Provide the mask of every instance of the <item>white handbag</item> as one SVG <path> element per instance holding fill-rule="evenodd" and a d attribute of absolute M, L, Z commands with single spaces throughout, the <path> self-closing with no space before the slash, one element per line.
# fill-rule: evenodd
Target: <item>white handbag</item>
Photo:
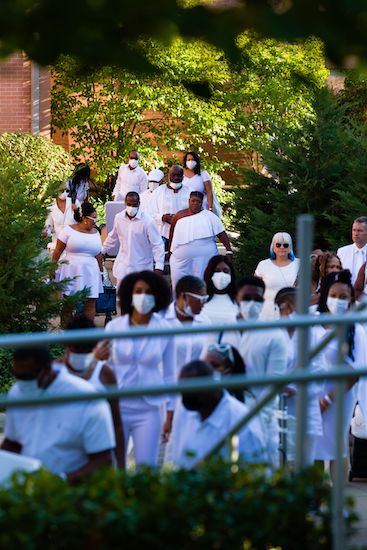
<path fill-rule="evenodd" d="M 358 438 L 363 439 L 367 439 L 367 426 L 359 404 L 357 404 L 354 411 L 354 415 L 351 421 L 351 431 L 352 435 Z"/>

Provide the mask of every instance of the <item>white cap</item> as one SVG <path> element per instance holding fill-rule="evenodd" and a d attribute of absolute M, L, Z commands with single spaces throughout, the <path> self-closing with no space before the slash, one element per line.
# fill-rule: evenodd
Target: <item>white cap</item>
<path fill-rule="evenodd" d="M 148 175 L 148 181 L 152 181 L 159 182 L 164 178 L 164 173 L 159 169 L 154 169 L 150 171 Z"/>

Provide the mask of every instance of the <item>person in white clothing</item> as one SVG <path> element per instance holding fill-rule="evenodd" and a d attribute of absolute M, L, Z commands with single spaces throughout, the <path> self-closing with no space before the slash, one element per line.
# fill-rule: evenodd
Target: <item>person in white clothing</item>
<path fill-rule="evenodd" d="M 128 274 L 133 272 L 154 269 L 158 272 L 163 272 L 164 266 L 164 246 L 157 227 L 153 219 L 146 213 L 141 211 L 139 195 L 135 192 L 129 192 L 126 196 L 126 209 L 116 215 L 114 220 L 113 229 L 108 235 L 102 247 L 102 254 L 105 254 L 119 243 L 120 247 L 115 261 L 113 267 L 113 274 L 117 280 L 117 288 L 122 279 Z"/>
<path fill-rule="evenodd" d="M 227 234 L 222 223 L 218 217 L 210 211 L 203 209 L 203 194 L 198 191 L 191 191 L 188 208 L 180 211 L 172 218 L 168 248 L 169 249 L 172 287 L 174 289 L 179 279 L 190 274 L 202 278 L 205 269 L 209 260 L 212 256 L 217 254 L 216 237 L 221 241 L 226 249 L 228 255 L 232 255 L 231 245 Z"/>
<path fill-rule="evenodd" d="M 89 192 L 90 184 L 90 168 L 87 164 L 83 163 L 79 163 L 76 167 L 72 176 L 69 180 L 66 181 L 66 189 L 71 200 L 72 205 L 72 209 L 75 210 L 78 208 L 78 202 L 80 206 L 84 202 L 88 201 Z"/>
<path fill-rule="evenodd" d="M 42 238 L 52 236 L 52 242 L 48 243 L 47 247 L 51 255 L 53 254 L 59 234 L 63 228 L 74 223 L 75 223 L 74 214 L 74 210 L 72 207 L 72 199 L 68 196 L 67 192 L 64 188 L 56 198 L 56 201 L 47 208 L 48 215 L 45 223 L 45 227 L 41 235 Z M 81 205 L 78 199 L 76 199 L 75 205 L 78 209 Z"/>
<path fill-rule="evenodd" d="M 288 357 L 288 344 L 286 336 L 282 329 L 275 328 L 262 331 L 244 331 L 241 337 L 239 349 L 245 363 L 248 374 L 256 376 L 273 375 L 284 375 L 287 369 Z M 265 285 L 263 280 L 253 276 L 248 276 L 239 281 L 237 299 L 239 303 L 242 319 L 251 321 L 259 319 L 264 301 Z M 272 463 L 277 466 L 278 460 L 279 429 L 276 417 L 277 399 L 275 398 L 261 410 L 261 417 L 267 438 L 269 453 Z M 269 388 L 265 386 L 251 388 L 256 399 L 260 400 L 267 392 Z"/>
<path fill-rule="evenodd" d="M 163 239 L 166 245 L 168 244 L 169 235 L 171 223 L 174 215 L 179 211 L 187 208 L 189 202 L 190 192 L 188 188 L 182 184 L 183 178 L 183 170 L 181 166 L 177 165 L 172 165 L 169 170 L 169 180 L 167 184 L 161 186 L 153 192 L 152 200 L 153 216 L 159 228 Z"/>
<path fill-rule="evenodd" d="M 209 297 L 204 306 L 203 313 L 207 316 L 213 324 L 226 323 L 235 323 L 239 316 L 239 307 L 236 298 L 237 292 L 235 272 L 232 261 L 227 256 L 217 255 L 210 259 L 204 273 L 204 279 L 206 283 Z M 211 334 L 215 341 L 229 343 L 238 348 L 240 335 L 238 331 L 226 331 L 214 334 Z"/>
<path fill-rule="evenodd" d="M 102 267 L 101 249 L 102 245 L 100 234 L 95 226 L 98 220 L 96 210 L 90 203 L 84 202 L 79 210 L 74 211 L 74 217 L 77 223 L 66 227 L 60 232 L 52 258 L 52 262 L 58 262 L 63 252 L 66 252 L 65 260 L 62 261 L 56 273 L 56 280 L 70 279 L 63 291 L 64 295 L 74 294 L 78 291 L 87 290 L 87 296 L 84 307 L 85 314 L 93 321 L 95 314 L 95 306 L 96 300 L 103 289 L 101 277 Z M 62 313 L 62 324 L 67 323 L 70 312 L 66 309 Z"/>
<path fill-rule="evenodd" d="M 147 213 L 154 218 L 154 210 L 153 203 L 154 205 L 153 193 L 161 184 L 163 180 L 164 176 L 164 172 L 159 169 L 154 169 L 149 172 L 148 177 L 148 188 L 140 194 L 140 207 L 142 211 Z"/>
<path fill-rule="evenodd" d="M 343 269 L 348 269 L 352 275 L 352 284 L 354 284 L 357 278 L 360 269 L 367 260 L 367 216 L 362 216 L 355 219 L 352 226 L 352 238 L 353 244 L 347 245 L 342 247 L 337 250 L 337 254 L 341 261 Z"/>
<path fill-rule="evenodd" d="M 189 275 L 180 279 L 176 286 L 175 292 L 176 298 L 164 313 L 164 317 L 168 323 L 174 326 L 181 326 L 185 324 L 190 324 L 200 326 L 211 324 L 209 318 L 201 313 L 204 305 L 208 297 L 206 293 L 206 286 L 203 280 L 193 276 Z M 176 336 L 177 364 L 178 370 L 187 363 L 195 359 L 199 359 L 202 352 L 206 347 L 209 335 L 202 333 L 183 336 Z"/>
<path fill-rule="evenodd" d="M 113 339 L 111 346 L 111 363 L 116 375 L 119 389 L 145 385 L 159 385 L 165 383 L 172 383 L 176 381 L 176 353 L 174 337 L 141 337 L 128 339 Z M 125 451 L 128 447 L 128 439 L 132 437 L 136 464 L 145 464 L 153 466 L 157 464 L 160 438 L 167 442 L 171 431 L 176 398 L 161 394 L 156 396 L 143 396 L 119 401 L 124 428 L 125 442 Z M 122 315 L 108 323 L 106 327 L 107 332 L 126 330 L 136 326 L 160 329 L 170 326 L 158 313 L 168 307 L 170 302 L 170 288 L 163 277 L 151 271 L 143 271 L 127 275 L 121 282 L 118 292 Z"/>
<path fill-rule="evenodd" d="M 306 457 L 307 464 L 313 464 L 315 459 L 316 441 L 316 436 L 321 436 L 323 432 L 322 423 L 321 412 L 319 404 L 319 394 L 322 389 L 323 382 L 310 382 L 307 387 L 307 426 Z M 287 416 L 287 462 L 293 462 L 295 458 L 296 426 L 296 401 L 297 385 L 290 384 L 281 390 L 286 394 Z M 294 318 L 296 314 L 296 305 L 297 289 L 293 287 L 286 287 L 277 292 L 275 299 L 275 305 L 279 309 L 280 318 Z M 288 357 L 287 372 L 293 371 L 297 365 L 297 348 L 298 334 L 297 329 L 293 328 L 283 329 L 288 341 Z M 325 370 L 319 356 L 318 356 L 311 361 L 307 367 L 310 372 L 319 373 Z M 314 342 L 310 341 L 310 349 L 314 348 Z"/>
<path fill-rule="evenodd" d="M 322 390 L 319 395 L 319 401 L 322 414 L 323 434 L 317 438 L 315 456 L 316 460 L 325 461 L 330 461 L 330 468 L 332 474 L 336 457 L 336 428 L 335 424 L 336 418 L 336 412 L 334 404 L 335 392 L 335 381 L 325 381 Z M 349 270 L 345 270 L 338 273 L 331 273 L 325 277 L 321 290 L 318 309 L 319 313 L 329 313 L 333 315 L 344 315 L 354 303 L 354 291 Z M 353 324 L 347 328 L 346 343 L 345 367 L 350 367 L 351 375 L 355 369 L 366 367 L 367 357 L 366 335 L 364 328 L 358 324 Z M 347 439 L 353 412 L 357 398 L 357 378 L 352 378 L 347 381 L 344 399 L 344 419 L 342 427 L 344 442 L 344 457 L 347 453 Z M 335 338 L 322 350 L 321 355 L 327 372 L 338 364 L 338 344 Z M 319 325 L 312 328 L 313 337 L 317 344 L 321 341 L 333 330 L 333 326 Z"/>
<path fill-rule="evenodd" d="M 205 392 L 183 393 L 182 398 L 183 406 L 180 413 L 175 418 L 172 442 L 173 460 L 174 464 L 182 468 L 189 469 L 198 464 L 221 438 L 227 434 L 230 429 L 248 413 L 248 407 L 223 390 L 219 389 Z M 240 458 L 248 463 L 267 463 L 265 443 L 261 429 L 255 418 L 239 430 L 237 450 Z M 194 361 L 182 368 L 179 379 L 183 381 L 199 377 L 214 377 L 214 369 L 210 364 L 203 361 Z M 228 450 L 228 446 L 224 445 L 218 454 L 227 459 L 231 460 Z"/>
<path fill-rule="evenodd" d="M 98 468 L 112 464 L 112 452 L 115 447 L 115 439 L 110 409 L 106 401 L 102 399 L 95 401 L 76 401 L 47 406 L 37 405 L 25 408 L 12 408 L 7 411 L 5 425 L 5 437 L 0 448 L 8 451 L 39 459 L 45 468 L 72 481 L 93 472 Z M 95 392 L 93 386 L 87 382 L 69 374 L 65 368 L 56 373 L 52 368 L 52 359 L 47 348 L 22 348 L 15 351 L 13 357 L 13 373 L 17 381 L 9 391 L 9 398 L 49 397 L 77 393 L 83 394 Z"/>
<path fill-rule="evenodd" d="M 184 172 L 183 185 L 187 187 L 191 193 L 191 191 L 199 191 L 204 194 L 203 207 L 210 210 L 213 210 L 214 198 L 213 186 L 207 171 L 201 170 L 200 157 L 196 152 L 190 151 L 185 154 L 183 162 L 184 166 Z"/>
<path fill-rule="evenodd" d="M 104 392 L 110 387 L 117 386 L 117 381 L 116 376 L 113 370 L 106 361 L 110 358 L 110 340 L 105 340 L 95 344 L 95 342 L 75 342 L 65 345 L 65 355 L 61 364 L 64 364 L 70 373 L 83 379 L 88 381 L 97 391 Z M 115 454 L 117 465 L 121 468 L 125 467 L 124 435 L 118 400 L 109 401 L 114 426 L 116 443 Z M 76 330 L 91 329 L 95 328 L 95 323 L 82 314 L 74 316 L 70 323 L 67 325 L 66 330 Z"/>
<path fill-rule="evenodd" d="M 129 152 L 129 159 L 127 164 L 120 165 L 115 186 L 112 195 L 112 200 L 120 201 L 124 202 L 126 194 L 132 190 L 140 195 L 140 194 L 147 190 L 148 185 L 148 181 L 146 173 L 139 165 L 139 161 L 140 157 L 138 151 L 133 150 Z"/>
<path fill-rule="evenodd" d="M 264 297 L 265 301 L 261 316 L 262 319 L 274 319 L 275 314 L 274 309 L 274 299 L 276 294 L 281 288 L 286 287 L 295 286 L 297 279 L 300 262 L 294 255 L 293 250 L 292 238 L 288 233 L 280 232 L 273 236 L 270 247 L 270 258 L 260 261 L 256 269 L 254 274 L 264 280 L 266 288 Z"/>

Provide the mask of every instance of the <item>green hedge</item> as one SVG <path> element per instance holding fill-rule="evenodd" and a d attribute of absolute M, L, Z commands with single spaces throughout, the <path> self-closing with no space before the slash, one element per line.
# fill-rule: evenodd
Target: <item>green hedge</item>
<path fill-rule="evenodd" d="M 167 549 L 186 550 L 227 548 L 233 550 L 298 549 L 307 550 L 329 549 L 331 545 L 329 500 L 330 490 L 321 473 L 311 469 L 298 476 L 287 472 L 270 474 L 263 470 L 238 467 L 216 462 L 195 471 L 155 471 L 147 468 L 136 472 L 118 472 L 110 469 L 102 470 L 75 486 L 71 486 L 64 481 L 44 471 L 31 475 L 15 477 L 9 488 L 0 490 L 0 548 L 55 549 L 75 548 L 88 549 Z M 352 512 L 348 519 L 349 528 L 354 516 Z"/>

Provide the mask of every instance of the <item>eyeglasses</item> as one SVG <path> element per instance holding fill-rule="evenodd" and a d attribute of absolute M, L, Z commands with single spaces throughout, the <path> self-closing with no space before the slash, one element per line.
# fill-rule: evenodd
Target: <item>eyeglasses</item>
<path fill-rule="evenodd" d="M 282 248 L 286 249 L 289 248 L 289 243 L 275 243 L 275 247 L 278 248 L 284 247 Z"/>
<path fill-rule="evenodd" d="M 194 293 L 188 292 L 186 292 L 184 293 L 198 300 L 201 304 L 205 304 L 208 300 L 209 296 L 207 295 L 199 295 Z"/>

